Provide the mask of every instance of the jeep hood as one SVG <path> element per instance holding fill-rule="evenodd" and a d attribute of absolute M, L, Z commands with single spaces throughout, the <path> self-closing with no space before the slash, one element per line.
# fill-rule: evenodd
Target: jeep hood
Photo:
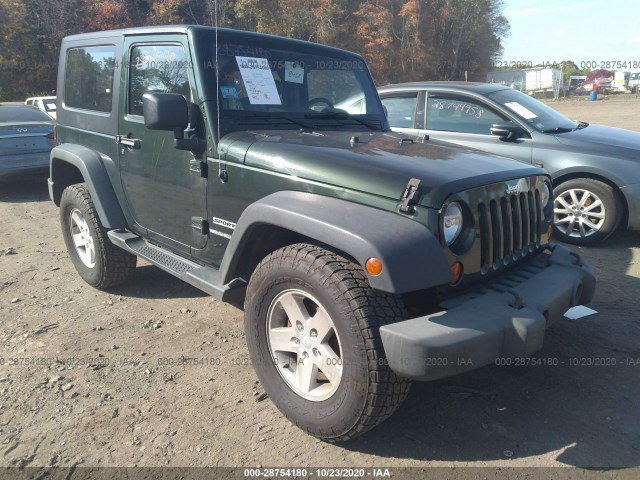
<path fill-rule="evenodd" d="M 411 178 L 421 179 L 421 205 L 439 209 L 450 194 L 484 185 L 529 176 L 546 174 L 544 170 L 502 157 L 437 141 L 413 141 L 405 135 L 389 132 L 309 132 L 289 130 L 268 131 L 236 132 L 224 137 L 220 143 L 220 154 L 224 160 L 239 162 L 304 179 L 399 200 Z"/>

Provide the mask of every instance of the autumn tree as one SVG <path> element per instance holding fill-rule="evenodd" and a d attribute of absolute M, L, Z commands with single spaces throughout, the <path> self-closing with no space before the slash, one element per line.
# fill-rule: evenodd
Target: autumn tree
<path fill-rule="evenodd" d="M 362 2 L 354 14 L 357 20 L 356 28 L 357 38 L 357 43 L 368 62 L 370 68 L 379 82 L 386 83 L 393 78 L 393 69 L 396 62 L 396 54 L 394 50 L 394 38 L 393 29 L 394 17 L 392 0 L 373 0 Z"/>
<path fill-rule="evenodd" d="M 270 33 L 317 42 L 359 52 L 364 55 L 378 84 L 416 80 L 449 79 L 482 79 L 494 60 L 502 53 L 501 41 L 508 33 L 508 23 L 502 15 L 502 0 L 97 0 L 90 2 L 75 0 L 0 0 L 0 99 L 17 99 L 33 93 L 48 93 L 55 89 L 58 56 L 62 38 L 67 35 L 90 31 L 137 26 L 180 23 L 218 26 Z"/>

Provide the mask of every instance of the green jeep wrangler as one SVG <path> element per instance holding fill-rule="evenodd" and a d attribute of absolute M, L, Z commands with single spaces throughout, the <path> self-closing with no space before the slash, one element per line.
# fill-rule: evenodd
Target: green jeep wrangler
<path fill-rule="evenodd" d="M 266 392 L 286 417 L 310 434 L 333 442 L 354 438 L 389 417 L 407 396 L 411 380 L 435 380 L 494 363 L 497 359 L 529 356 L 542 347 L 545 329 L 571 307 L 592 300 L 596 283 L 591 268 L 563 246 L 550 245 L 552 210 L 550 179 L 544 170 L 506 159 L 429 140 L 392 133 L 365 61 L 356 54 L 312 43 L 247 32 L 192 26 L 131 28 L 71 36 L 63 39 L 59 64 L 57 145 L 51 152 L 49 187 L 51 199 L 59 206 L 62 231 L 72 262 L 83 280 L 101 290 L 133 278 L 138 256 L 217 298 L 244 308 L 246 336 L 252 362 Z"/>

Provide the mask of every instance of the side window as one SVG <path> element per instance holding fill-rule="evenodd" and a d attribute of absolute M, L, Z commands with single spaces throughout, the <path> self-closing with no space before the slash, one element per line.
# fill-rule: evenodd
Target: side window
<path fill-rule="evenodd" d="M 115 62 L 115 47 L 111 45 L 98 46 L 68 49 L 67 54 L 65 73 L 64 102 L 68 107 L 103 112 L 110 112 L 112 107 L 113 85 Z"/>
<path fill-rule="evenodd" d="M 147 92 L 164 93 L 175 93 L 182 94 L 189 100 L 191 96 L 188 75 L 189 62 L 181 45 L 146 45 L 132 47 L 130 61 L 128 114 L 143 116 L 142 103 L 142 95 Z"/>
<path fill-rule="evenodd" d="M 475 134 L 481 134 L 490 135 L 490 126 L 495 123 L 503 123 L 508 120 L 481 102 L 467 97 L 437 94 L 430 94 L 427 103 L 427 129 L 433 130 Z"/>
<path fill-rule="evenodd" d="M 391 127 L 404 128 L 414 128 L 414 123 L 416 112 L 416 107 L 418 94 L 416 91 L 407 93 L 388 95 L 381 97 L 381 101 L 386 110 L 389 124 Z"/>

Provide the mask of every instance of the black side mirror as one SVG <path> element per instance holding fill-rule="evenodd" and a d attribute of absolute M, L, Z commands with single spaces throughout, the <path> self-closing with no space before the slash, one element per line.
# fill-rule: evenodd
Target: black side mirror
<path fill-rule="evenodd" d="M 181 132 L 187 128 L 189 122 L 188 115 L 188 107 L 186 99 L 181 95 L 177 94 L 163 93 L 146 93 L 142 95 L 143 107 L 143 113 L 145 125 L 148 129 L 155 130 L 166 130 L 168 131 L 180 129 Z"/>
<path fill-rule="evenodd" d="M 504 140 L 508 141 L 512 141 L 517 139 L 523 131 L 520 127 L 514 124 L 492 124 L 490 130 L 491 134 L 499 137 Z"/>
<path fill-rule="evenodd" d="M 181 150 L 188 150 L 194 153 L 202 153 L 205 148 L 204 143 L 194 134 L 189 139 L 184 139 L 184 130 L 194 124 L 192 117 L 195 117 L 197 108 L 194 104 L 189 104 L 185 98 L 181 94 L 165 93 L 146 93 L 142 95 L 144 121 L 146 128 L 153 130 L 174 131 L 174 148 Z"/>

